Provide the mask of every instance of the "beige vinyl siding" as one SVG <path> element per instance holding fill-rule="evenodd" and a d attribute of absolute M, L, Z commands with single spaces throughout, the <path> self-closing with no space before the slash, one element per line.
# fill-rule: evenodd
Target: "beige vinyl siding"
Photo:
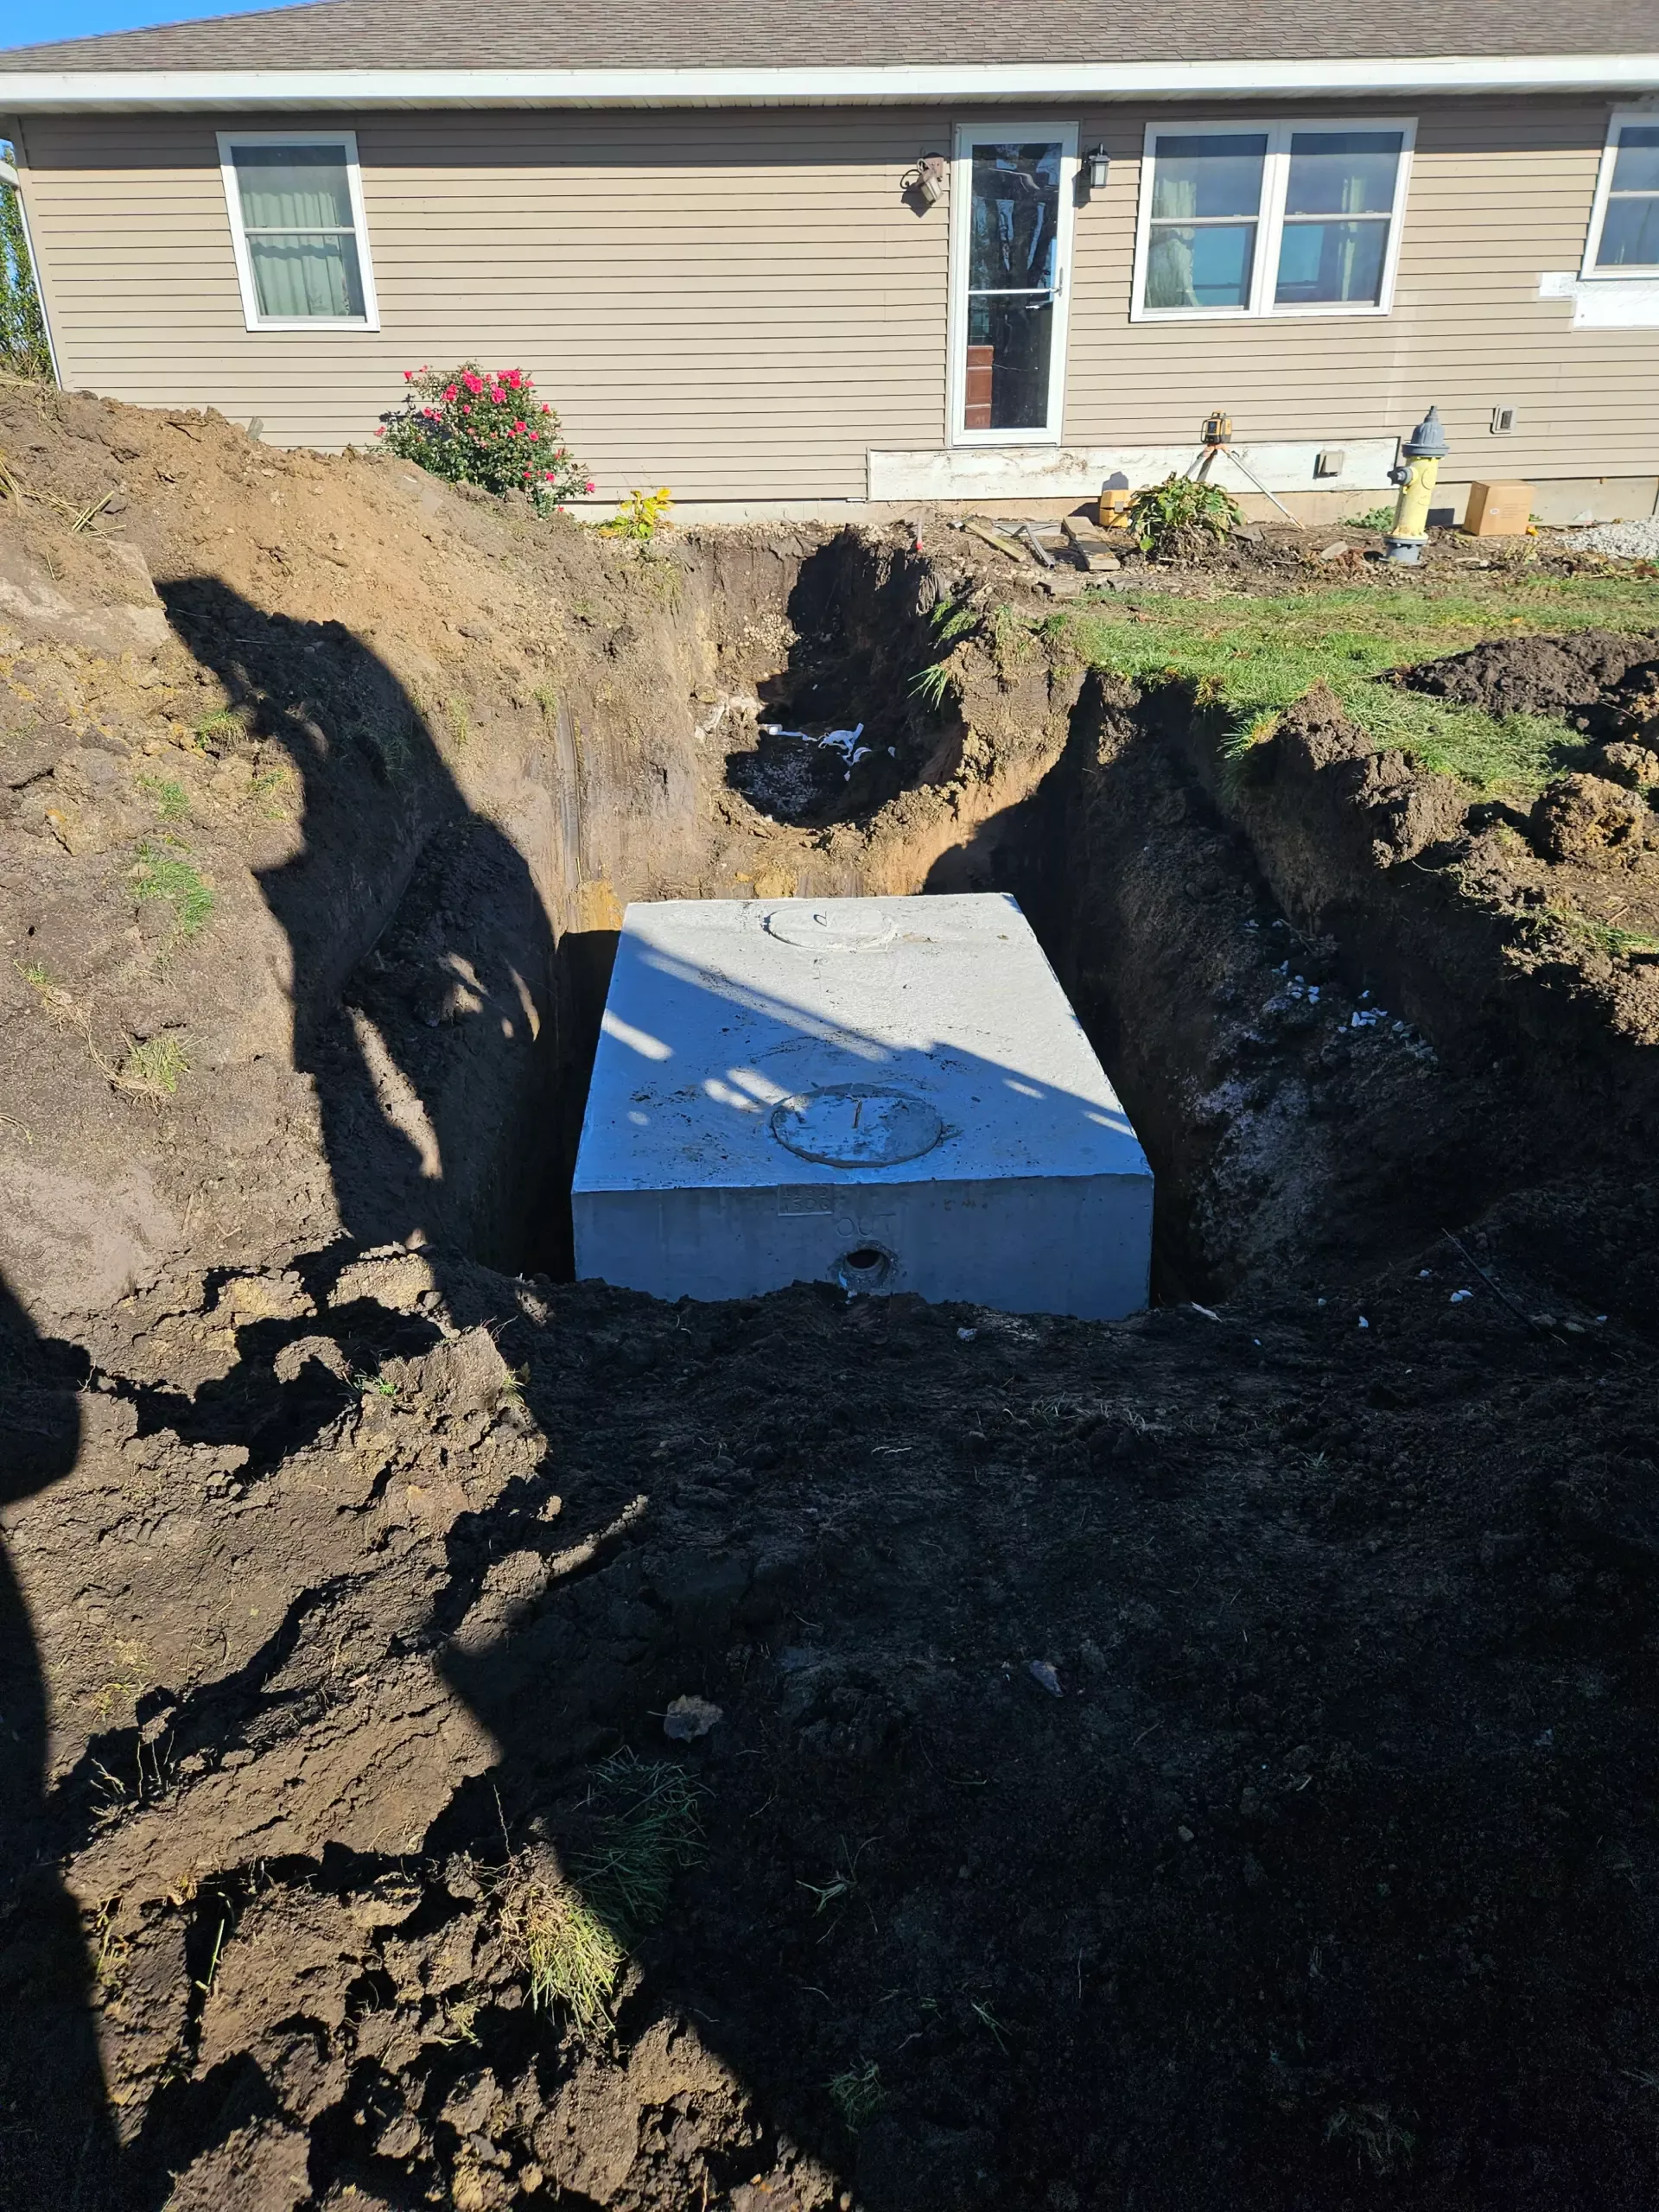
<path fill-rule="evenodd" d="M 884 114 L 864 121 L 822 110 L 802 115 L 438 113 L 316 118 L 317 130 L 356 130 L 381 330 L 245 331 L 213 133 L 243 125 L 305 130 L 307 118 L 41 118 L 26 125 L 29 199 L 65 382 L 143 404 L 207 404 L 283 441 L 367 442 L 408 367 L 461 359 L 530 368 L 604 493 L 666 481 L 683 497 L 861 497 L 867 446 L 938 444 L 942 435 L 945 266 L 936 237 L 901 201 L 897 178 L 915 153 L 920 118 Z"/>
<path fill-rule="evenodd" d="M 348 126 L 357 132 L 382 330 L 245 331 L 216 154 L 215 129 L 308 126 L 305 118 L 38 117 L 23 126 L 26 194 L 65 382 L 147 404 L 210 404 L 283 442 L 366 442 L 409 366 L 471 358 L 531 369 L 604 494 L 666 482 L 684 499 L 861 498 L 867 449 L 936 449 L 944 443 L 948 208 L 915 214 L 900 196 L 900 175 L 921 150 L 950 151 L 951 126 L 975 112 L 819 110 L 363 113 L 315 118 L 319 135 Z M 1578 268 L 1605 130 L 1606 102 L 1540 99 L 1364 106 L 1364 113 L 1415 112 L 1419 131 L 1392 315 L 1132 324 L 1128 317 L 1144 110 L 1053 111 L 1114 155 L 1110 185 L 1077 208 L 1071 286 L 1065 442 L 1090 447 L 1184 442 L 1217 404 L 1232 411 L 1241 438 L 1344 440 L 1397 432 L 1437 401 L 1453 444 L 1453 474 L 1569 477 L 1659 472 L 1659 331 L 1573 331 L 1571 303 L 1537 298 L 1540 273 Z M 1491 438 L 1488 416 L 1500 403 L 1518 409 L 1517 435 Z M 1270 111 L 1341 117 L 1337 102 Z M 1160 110 L 1160 121 L 1217 110 Z"/>
<path fill-rule="evenodd" d="M 1152 442 L 1194 437 L 1205 413 L 1219 404 L 1233 413 L 1240 438 L 1342 440 L 1405 430 L 1436 402 L 1453 449 L 1448 476 L 1648 474 L 1659 468 L 1659 330 L 1573 330 L 1571 302 L 1538 299 L 1540 275 L 1579 269 L 1606 128 L 1607 103 L 1544 101 L 1368 105 L 1366 113 L 1416 115 L 1417 134 L 1392 313 L 1385 317 L 1270 316 L 1231 321 L 1128 322 L 1145 113 L 1085 116 L 1082 144 L 1106 143 L 1115 157 L 1109 189 L 1077 215 L 1066 438 L 1080 444 Z M 1517 408 L 1516 433 L 1494 438 L 1490 413 L 1499 404 Z M 1283 118 L 1340 115 L 1338 105 L 1274 108 Z M 1213 108 L 1160 111 L 1159 122 L 1226 113 Z"/>

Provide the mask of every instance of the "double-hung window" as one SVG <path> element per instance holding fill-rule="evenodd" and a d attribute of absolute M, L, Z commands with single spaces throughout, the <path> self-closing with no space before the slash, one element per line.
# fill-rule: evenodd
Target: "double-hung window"
<path fill-rule="evenodd" d="M 1582 272 L 1584 278 L 1659 276 L 1659 111 L 1649 110 L 1614 114 L 1602 161 Z"/>
<path fill-rule="evenodd" d="M 1387 313 L 1391 302 L 1414 131 L 1409 120 L 1153 124 L 1147 129 L 1133 310 L 1135 320 Z"/>
<path fill-rule="evenodd" d="M 250 329 L 378 328 L 354 133 L 219 133 L 219 153 L 246 326 Z"/>

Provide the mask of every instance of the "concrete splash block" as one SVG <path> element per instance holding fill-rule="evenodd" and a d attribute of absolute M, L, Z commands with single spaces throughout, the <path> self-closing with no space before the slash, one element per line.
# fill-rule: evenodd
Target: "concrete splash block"
<path fill-rule="evenodd" d="M 1004 894 L 851 899 L 634 903 L 626 912 L 588 1103 L 573 1188 L 576 1274 L 671 1299 L 747 1297 L 807 1279 L 875 1294 L 904 1290 L 1006 1310 L 1112 1319 L 1145 1306 L 1148 1287 L 1154 1179 L 1134 1130 L 1016 902 Z"/>

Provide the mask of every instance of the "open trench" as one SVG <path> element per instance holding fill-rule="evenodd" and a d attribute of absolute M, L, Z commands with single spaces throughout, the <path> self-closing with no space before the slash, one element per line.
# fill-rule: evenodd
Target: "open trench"
<path fill-rule="evenodd" d="M 1635 1859 L 1568 1891 L 1606 1839 L 1648 1849 L 1649 1716 L 1621 1674 L 1649 1632 L 1651 1450 L 1636 1368 L 1419 1281 L 1415 1259 L 1357 1304 L 1333 1294 L 1499 1199 L 1644 1147 L 1654 1106 L 1640 1040 L 1566 963 L 1526 964 L 1478 887 L 1484 828 L 1465 804 L 1310 705 L 1237 768 L 1190 696 L 1103 677 L 960 567 L 880 539 L 772 533 L 687 539 L 575 581 L 545 686 L 500 673 L 480 638 L 465 682 L 416 691 L 342 625 L 268 615 L 201 579 L 162 586 L 175 632 L 302 785 L 303 810 L 221 887 L 193 988 L 242 992 L 257 925 L 290 958 L 293 1046 L 164 1111 L 135 1104 L 118 1135 L 182 1156 L 200 1182 L 266 1193 L 275 1245 L 197 1243 L 217 1279 L 112 1313 L 51 1402 L 85 1426 L 84 1471 L 48 1484 L 10 1526 L 60 1714 L 49 1839 L 90 1910 L 107 2078 L 134 2170 L 195 2177 L 176 2204 L 279 2203 L 346 2199 L 506 2206 L 509 2155 L 577 2206 L 772 2202 L 887 2208 L 1091 2202 L 1109 2155 L 1200 2202 L 1338 2201 L 1333 2129 L 1398 2107 L 1427 2143 L 1461 2142 L 1520 2020 L 1545 2019 L 1574 2064 L 1603 2031 L 1607 1961 L 1637 1955 Z M 1250 1297 L 1219 1325 L 1172 1311 L 1103 1330 L 798 1292 L 699 1313 L 487 1272 L 569 1272 L 566 1193 L 618 924 L 628 899 L 969 891 L 1018 897 L 1130 1111 L 1157 1173 L 1156 1297 Z M 596 1759 L 661 1755 L 664 1709 L 695 1691 L 726 1714 L 685 1759 L 708 1802 L 707 1854 L 627 1974 L 614 2046 L 550 2045 L 502 1900 L 591 1829 Z M 69 2078 L 83 1971 L 66 1936 L 58 2041 L 0 2085 Z M 894 2109 L 837 2133 L 825 2099 L 880 2055 Z M 1478 1978 L 1465 1967 L 1469 1913 L 1507 1881 L 1521 1897 Z M 319 1131 L 334 1212 L 280 1212 Z M 1652 1242 L 1595 1305 L 1652 1314 Z M 1545 2052 L 1503 2113 L 1559 2108 L 1559 2061 Z M 1606 2064 L 1617 2091 L 1652 2056 L 1636 2009 Z M 1544 2169 L 1529 2202 L 1585 2202 Z M 1516 2202 L 1512 2167 L 1469 2202 Z M 1194 2160 L 1190 2113 L 1224 2114 Z"/>
<path fill-rule="evenodd" d="M 1079 666 L 944 563 L 848 531 L 831 538 L 692 540 L 645 583 L 637 605 L 569 674 L 551 706 L 547 792 L 516 906 L 451 825 L 429 839 L 347 990 L 411 1067 L 442 1041 L 429 1096 L 458 1087 L 437 1236 L 498 1265 L 569 1274 L 568 1191 L 618 925 L 629 899 L 1003 891 L 1019 899 L 1133 1118 L 1157 1176 L 1154 1297 L 1205 1299 L 1278 1281 L 1348 1280 L 1560 1166 L 1616 1160 L 1649 1103 L 1640 1062 L 1562 977 L 1517 973 L 1498 930 L 1439 868 L 1464 824 L 1330 716 L 1296 716 L 1243 779 L 1223 766 L 1222 734 L 1179 688 L 1141 693 Z M 523 982 L 539 962 L 551 1019 L 529 1062 L 479 1022 L 448 1019 L 493 963 Z M 435 948 L 451 1001 L 430 1001 Z M 374 1141 L 368 1114 L 352 1141 Z"/>

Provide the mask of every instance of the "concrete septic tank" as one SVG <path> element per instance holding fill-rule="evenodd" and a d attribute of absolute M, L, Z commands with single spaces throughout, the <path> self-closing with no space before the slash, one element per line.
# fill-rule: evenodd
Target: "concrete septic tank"
<path fill-rule="evenodd" d="M 576 1274 L 670 1298 L 736 1299 L 808 1279 L 868 1292 L 910 1291 L 1007 1310 L 1111 1319 L 1145 1306 L 1148 1287 L 1154 1179 L 1134 1130 L 1017 903 L 1005 894 L 634 904 L 624 917 L 572 1187 Z"/>

